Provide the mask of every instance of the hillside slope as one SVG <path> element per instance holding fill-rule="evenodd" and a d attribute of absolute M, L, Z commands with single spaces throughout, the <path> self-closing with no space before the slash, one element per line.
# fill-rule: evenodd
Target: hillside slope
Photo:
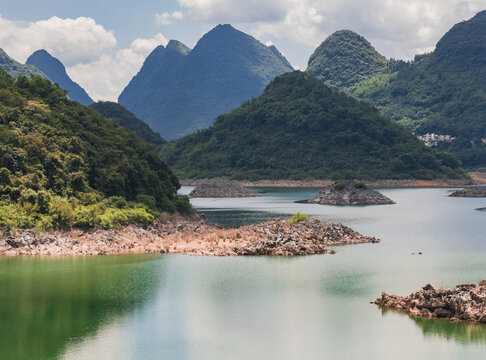
<path fill-rule="evenodd" d="M 22 64 L 16 61 L 9 56 L 4 50 L 0 48 L 0 69 L 2 69 L 12 76 L 17 77 L 20 75 L 24 75 L 29 77 L 36 76 L 40 76 L 46 78 L 48 77 L 44 73 L 34 66 Z"/>
<path fill-rule="evenodd" d="M 210 128 L 169 143 L 163 147 L 169 163 L 181 177 L 197 178 L 225 176 L 242 179 L 321 179 L 344 178 L 371 179 L 402 179 L 406 178 L 427 179 L 446 177 L 463 177 L 464 173 L 456 159 L 448 154 L 437 154 L 428 149 L 404 128 L 382 117 L 374 107 L 328 87 L 316 80 L 309 73 L 293 72 L 278 77 L 268 85 L 262 96 L 246 103 L 229 114 L 220 116 Z"/>
<path fill-rule="evenodd" d="M 106 102 L 101 101 L 91 104 L 90 108 L 94 109 L 104 117 L 108 119 L 112 119 L 125 128 L 131 131 L 148 143 L 155 146 L 160 146 L 167 142 L 161 136 L 150 129 L 149 126 L 124 107 L 116 103 L 107 101 Z"/>

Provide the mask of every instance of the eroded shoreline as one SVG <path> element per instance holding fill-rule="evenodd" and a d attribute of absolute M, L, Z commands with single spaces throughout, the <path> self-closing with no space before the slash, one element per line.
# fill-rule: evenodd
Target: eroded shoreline
<path fill-rule="evenodd" d="M 486 173 L 473 172 L 470 179 L 428 180 L 417 180 L 413 179 L 405 180 L 388 180 L 366 181 L 363 183 L 372 188 L 434 188 L 440 188 L 461 187 L 471 185 L 475 185 L 486 184 Z M 270 187 L 321 188 L 328 187 L 334 184 L 334 180 L 261 180 L 255 181 L 239 180 L 235 180 L 234 183 L 240 186 L 247 187 Z M 184 179 L 180 180 L 180 184 L 187 186 L 197 186 L 209 182 L 228 182 L 228 179 Z"/>
<path fill-rule="evenodd" d="M 182 254 L 198 256 L 236 256 L 253 255 L 286 256 L 325 254 L 334 254 L 334 250 L 327 248 L 331 245 L 359 244 L 364 243 L 376 243 L 381 241 L 373 237 L 364 236 L 344 225 L 328 223 L 318 220 L 308 220 L 292 224 L 283 219 L 276 219 L 257 224 L 228 229 L 209 224 L 204 218 L 196 213 L 190 217 L 163 215 L 152 225 L 145 228 L 133 225 L 109 230 L 100 229 L 84 232 L 80 230 L 49 232 L 38 234 L 31 230 L 20 230 L 14 235 L 0 237 L 0 255 L 61 256 L 111 255 L 124 254 Z"/>

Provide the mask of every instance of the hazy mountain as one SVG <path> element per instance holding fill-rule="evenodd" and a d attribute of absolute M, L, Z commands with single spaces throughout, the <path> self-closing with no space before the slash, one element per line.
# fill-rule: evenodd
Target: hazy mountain
<path fill-rule="evenodd" d="M 293 72 L 278 77 L 269 84 L 261 96 L 244 104 L 227 115 L 220 116 L 210 128 L 166 144 L 163 153 L 167 156 L 167 160 L 180 177 L 209 177 L 228 176 L 247 179 L 285 179 L 340 178 L 376 179 L 381 178 L 413 178 L 424 179 L 465 176 L 457 159 L 449 154 L 436 153 L 426 147 L 403 127 L 383 117 L 376 108 L 318 82 L 309 73 Z"/>
<path fill-rule="evenodd" d="M 20 75 L 25 75 L 29 77 L 36 76 L 41 76 L 45 78 L 48 77 L 44 73 L 34 66 L 22 64 L 16 61 L 9 56 L 4 50 L 0 48 L 0 69 L 4 70 L 9 74 L 14 77 L 18 77 Z"/>
<path fill-rule="evenodd" d="M 141 69 L 124 90 L 118 99 L 120 103 L 150 125 L 152 129 L 158 132 L 166 139 L 173 139 L 209 126 L 214 120 L 216 116 L 229 111 L 247 100 L 260 95 L 265 86 L 276 76 L 292 70 L 287 60 L 273 47 L 267 47 L 254 38 L 227 25 L 219 25 L 201 38 L 192 51 L 180 42 L 172 41 L 166 47 L 158 46 L 146 60 Z"/>
<path fill-rule="evenodd" d="M 486 10 L 479 13 L 471 19 L 457 24 L 439 40 L 434 51 L 429 54 L 417 55 L 412 62 L 389 60 L 386 71 L 380 70 L 365 76 L 360 82 L 335 82 L 336 78 L 349 78 L 349 74 L 359 73 L 367 66 L 355 61 L 361 51 L 352 52 L 347 45 L 340 51 L 341 42 L 333 51 L 347 55 L 339 60 L 352 67 L 341 67 L 330 64 L 334 72 L 320 71 L 310 65 L 308 70 L 323 82 L 332 83 L 356 97 L 366 100 L 377 106 L 388 118 L 397 121 L 418 134 L 437 133 L 457 137 L 452 143 L 443 142 L 438 144 L 440 149 L 450 151 L 457 155 L 466 167 L 486 166 L 486 145 L 482 139 L 486 139 L 486 73 Z M 376 64 L 367 60 L 366 64 Z"/>
<path fill-rule="evenodd" d="M 93 103 L 93 101 L 82 87 L 75 82 L 69 77 L 63 64 L 59 60 L 52 56 L 45 50 L 39 50 L 35 52 L 28 58 L 26 63 L 34 66 L 41 70 L 51 81 L 58 84 L 63 89 L 68 91 L 68 96 L 73 100 L 85 105 L 89 105 Z"/>
<path fill-rule="evenodd" d="M 149 126 L 124 107 L 114 102 L 104 102 L 100 101 L 92 104 L 90 107 L 98 112 L 104 117 L 116 121 L 118 124 L 131 131 L 151 145 L 160 146 L 166 142 L 159 134 L 154 132 Z"/>

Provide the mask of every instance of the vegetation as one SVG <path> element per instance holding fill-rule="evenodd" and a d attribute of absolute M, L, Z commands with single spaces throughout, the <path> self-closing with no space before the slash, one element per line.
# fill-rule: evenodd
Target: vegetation
<path fill-rule="evenodd" d="M 326 83 L 327 85 L 339 87 L 349 87 L 373 75 L 387 72 L 387 59 L 376 51 L 368 41 L 363 37 L 349 30 L 343 30 L 336 32 L 330 36 L 314 51 L 309 60 L 307 71 L 313 74 L 317 79 Z"/>
<path fill-rule="evenodd" d="M 98 224 L 107 228 L 132 222 L 145 223 L 153 221 L 157 210 L 172 211 L 187 208 L 187 199 L 178 197 L 176 193 L 180 182 L 158 155 L 156 150 L 125 129 L 102 117 L 96 112 L 68 99 L 64 90 L 39 77 L 29 78 L 20 75 L 16 80 L 0 69 L 0 229 L 37 227 L 41 229 L 69 227 L 69 226 L 88 227 Z"/>
<path fill-rule="evenodd" d="M 227 115 L 220 116 L 210 128 L 169 143 L 164 146 L 162 153 L 179 176 L 189 178 L 206 178 L 228 176 L 238 179 L 342 179 L 358 178 L 366 180 L 391 178 L 398 179 L 410 178 L 425 179 L 465 177 L 459 161 L 450 154 L 433 152 L 401 126 L 383 118 L 374 107 L 328 87 L 314 79 L 309 73 L 293 72 L 281 76 L 272 81 L 260 97 L 244 104 Z"/>
<path fill-rule="evenodd" d="M 159 46 L 149 55 L 140 71 L 131 81 L 119 97 L 118 102 L 148 124 L 155 131 L 159 133 L 166 139 L 175 139 L 200 129 L 209 127 L 217 116 L 240 106 L 242 102 L 260 95 L 265 86 L 278 75 L 293 70 L 285 58 L 273 47 L 268 47 L 252 37 L 239 31 L 228 25 L 219 25 L 202 37 L 192 51 L 180 42 L 170 41 L 166 48 Z"/>
<path fill-rule="evenodd" d="M 122 106 L 116 103 L 107 101 L 107 102 L 100 101 L 93 104 L 90 107 L 100 113 L 103 117 L 114 120 L 119 125 L 131 131 L 148 143 L 157 147 L 161 146 L 166 142 L 159 134 L 154 132 L 146 123 L 139 119 L 131 112 Z"/>
<path fill-rule="evenodd" d="M 290 218 L 285 221 L 290 224 L 295 224 L 300 222 L 305 221 L 308 219 L 308 214 L 298 212 L 295 214 Z"/>
<path fill-rule="evenodd" d="M 336 181 L 333 186 L 335 190 L 343 190 L 345 187 L 345 185 L 343 181 L 339 180 L 340 181 Z"/>
<path fill-rule="evenodd" d="M 354 185 L 355 188 L 360 189 L 366 189 L 367 187 L 365 183 L 363 182 L 355 182 Z"/>
<path fill-rule="evenodd" d="M 416 56 L 413 62 L 390 60 L 386 63 L 386 69 L 377 65 L 378 54 L 363 57 L 363 47 L 354 41 L 357 35 L 341 34 L 339 42 L 332 36 L 316 50 L 316 54 L 320 54 L 325 44 L 325 54 L 341 54 L 337 56 L 320 58 L 314 54 L 307 69 L 319 80 L 338 87 L 359 98 L 368 101 L 379 108 L 387 118 L 397 121 L 416 134 L 435 133 L 457 137 L 452 143 L 441 143 L 438 150 L 453 152 L 467 168 L 486 167 L 486 144 L 481 140 L 486 138 L 486 84 L 483 80 L 486 76 L 486 67 L 483 62 L 486 55 L 486 11 L 482 11 L 470 20 L 455 25 L 438 43 L 433 53 Z"/>

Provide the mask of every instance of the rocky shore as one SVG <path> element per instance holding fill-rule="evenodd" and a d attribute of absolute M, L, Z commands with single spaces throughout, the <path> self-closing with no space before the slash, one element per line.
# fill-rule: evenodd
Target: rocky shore
<path fill-rule="evenodd" d="M 189 196 L 193 198 L 234 198 L 251 197 L 255 197 L 260 196 L 245 187 L 233 181 L 225 180 L 220 180 L 218 181 L 211 181 L 201 182 L 197 184 L 195 189 L 190 192 Z"/>
<path fill-rule="evenodd" d="M 365 181 L 366 185 L 372 188 L 443 188 L 458 187 L 470 185 L 486 184 L 486 173 L 473 172 L 470 179 L 453 179 L 419 180 L 415 179 L 397 180 L 391 179 L 371 181 Z M 250 181 L 246 180 L 232 181 L 234 183 L 244 187 L 278 187 L 311 188 L 323 188 L 331 185 L 335 182 L 332 180 L 320 179 L 322 180 L 264 180 Z M 210 181 L 217 182 L 229 180 L 225 178 L 215 178 L 213 179 L 185 179 L 180 181 L 182 185 L 189 186 L 197 186 L 202 183 Z"/>
<path fill-rule="evenodd" d="M 472 187 L 467 187 L 461 190 L 458 190 L 454 192 L 448 196 L 452 197 L 477 198 L 486 197 L 486 186 L 470 186 Z"/>
<path fill-rule="evenodd" d="M 164 215 L 148 228 L 129 226 L 117 229 L 85 232 L 78 230 L 37 234 L 30 230 L 21 230 L 14 236 L 0 236 L 0 255 L 31 255 L 52 256 L 133 254 L 138 253 L 159 253 L 182 254 L 201 256 L 227 256 L 250 255 L 290 256 L 299 255 L 332 254 L 336 252 L 326 246 L 380 242 L 376 238 L 364 236 L 341 224 L 333 224 L 316 220 L 307 220 L 292 225 L 282 218 L 258 224 L 245 226 L 235 229 L 224 229 L 208 224 L 205 219 L 197 215 L 188 218 L 179 216 L 172 218 L 168 215 Z"/>
<path fill-rule="evenodd" d="M 408 296 L 389 295 L 385 293 L 373 303 L 381 307 L 404 311 L 416 316 L 427 318 L 445 318 L 454 321 L 466 321 L 480 323 L 486 323 L 486 280 L 482 280 L 478 285 L 472 284 L 467 284 L 459 285 L 452 289 L 441 289 L 429 284 L 425 286 L 420 290 Z"/>
<path fill-rule="evenodd" d="M 339 182 L 320 191 L 315 198 L 308 200 L 308 203 L 317 204 L 342 205 L 376 205 L 395 204 L 392 200 L 375 190 L 365 186 L 363 183 L 345 182 Z"/>

